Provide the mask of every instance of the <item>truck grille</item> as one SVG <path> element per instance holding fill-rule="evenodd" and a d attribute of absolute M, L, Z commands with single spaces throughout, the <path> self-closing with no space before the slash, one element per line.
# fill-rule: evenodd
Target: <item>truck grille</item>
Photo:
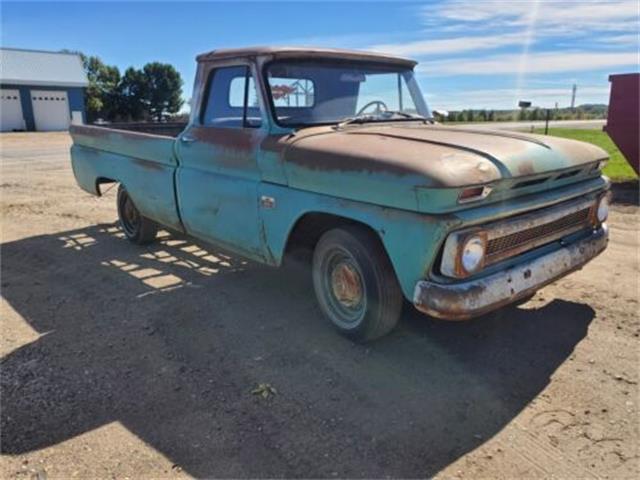
<path fill-rule="evenodd" d="M 548 223 L 544 223 L 503 236 L 490 239 L 487 244 L 487 248 L 486 252 L 490 263 L 492 263 L 503 257 L 514 255 L 525 250 L 553 241 L 565 235 L 578 230 L 587 226 L 590 218 L 590 208 L 584 208 L 552 221 Z"/>
<path fill-rule="evenodd" d="M 486 241 L 484 267 L 489 266 L 562 239 L 577 232 L 586 232 L 600 225 L 595 217 L 597 201 L 600 195 L 586 195 L 579 198 L 562 202 L 546 207 L 517 214 L 507 218 L 472 226 L 452 232 L 447 238 L 443 247 L 439 272 L 449 277 L 462 278 L 469 277 L 471 272 L 466 272 L 462 263 L 463 246 L 469 238 L 476 236 L 484 237 Z"/>

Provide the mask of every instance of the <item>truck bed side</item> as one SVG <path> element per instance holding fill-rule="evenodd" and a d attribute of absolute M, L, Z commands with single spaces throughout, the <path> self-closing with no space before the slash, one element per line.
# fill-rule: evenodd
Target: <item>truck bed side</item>
<path fill-rule="evenodd" d="M 177 160 L 175 154 L 175 138 L 159 135 L 100 127 L 75 125 L 70 128 L 73 143 L 71 154 L 73 171 L 79 185 L 88 192 L 100 196 L 100 183 L 120 182 L 127 190 L 139 211 L 145 216 L 162 224 L 182 231 L 177 205 L 174 186 L 174 177 L 177 166 Z"/>

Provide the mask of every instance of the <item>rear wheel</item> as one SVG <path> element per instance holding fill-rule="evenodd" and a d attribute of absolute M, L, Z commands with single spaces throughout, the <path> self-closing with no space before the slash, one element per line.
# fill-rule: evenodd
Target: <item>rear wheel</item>
<path fill-rule="evenodd" d="M 154 241 L 156 237 L 158 229 L 157 224 L 149 219 L 141 215 L 124 187 L 120 185 L 118 190 L 117 201 L 117 207 L 120 224 L 125 235 L 129 241 L 141 245 L 148 244 Z"/>
<path fill-rule="evenodd" d="M 315 293 L 323 313 L 341 333 L 357 341 L 367 341 L 383 336 L 394 328 L 400 317 L 403 297 L 391 264 L 378 238 L 366 229 L 358 226 L 348 226 L 327 231 L 319 240 L 314 251 L 312 273 Z"/>

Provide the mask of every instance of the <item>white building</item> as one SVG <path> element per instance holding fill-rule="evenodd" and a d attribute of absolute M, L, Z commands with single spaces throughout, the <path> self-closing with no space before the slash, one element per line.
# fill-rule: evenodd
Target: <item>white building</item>
<path fill-rule="evenodd" d="M 0 131 L 13 131 L 32 130 L 45 131 L 66 130 L 73 119 L 74 123 L 84 121 L 85 114 L 84 99 L 85 90 L 88 84 L 80 56 L 76 54 L 7 48 L 0 48 Z"/>

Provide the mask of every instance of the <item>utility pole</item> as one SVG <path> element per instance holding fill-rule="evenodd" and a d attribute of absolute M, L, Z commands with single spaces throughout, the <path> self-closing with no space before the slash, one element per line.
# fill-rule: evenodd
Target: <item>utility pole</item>
<path fill-rule="evenodd" d="M 544 134 L 547 135 L 548 135 L 549 123 L 551 113 L 551 109 L 547 108 L 546 110 L 545 123 L 545 130 Z"/>
<path fill-rule="evenodd" d="M 572 90 L 571 109 L 573 112 L 575 108 L 575 103 L 577 87 L 577 84 L 573 84 Z"/>

